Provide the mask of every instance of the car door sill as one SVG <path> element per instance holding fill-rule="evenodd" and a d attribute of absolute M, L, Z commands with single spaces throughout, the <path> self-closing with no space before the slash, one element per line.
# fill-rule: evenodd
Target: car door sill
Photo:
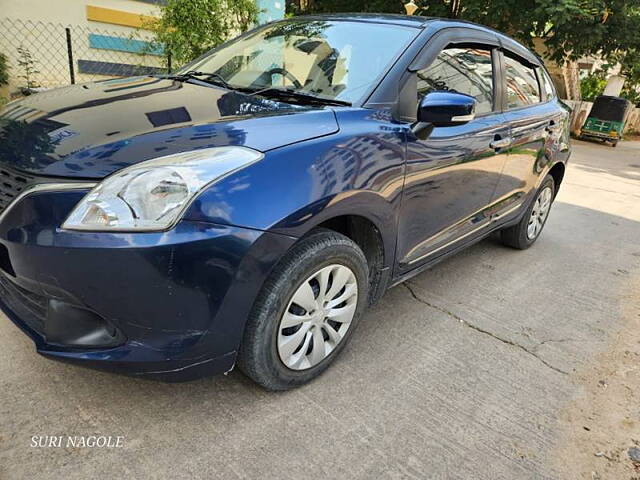
<path fill-rule="evenodd" d="M 401 265 L 401 266 L 405 267 L 409 266 L 414 265 L 433 255 L 470 236 L 491 226 L 492 223 L 490 219 L 489 221 L 486 221 L 477 227 L 454 239 L 432 250 L 421 256 Z"/>
<path fill-rule="evenodd" d="M 505 216 L 521 207 L 522 203 L 504 213 L 490 223 L 483 225 L 483 227 L 489 227 L 485 231 L 478 235 L 469 237 L 472 233 L 483 231 L 479 228 L 449 243 L 449 245 L 459 242 L 462 242 L 450 250 L 445 252 L 426 261 L 422 264 L 398 276 L 391 281 L 388 288 L 391 288 L 419 274 L 455 254 L 486 238 L 496 231 L 518 222 L 523 214 L 524 210 L 516 217 L 506 222 L 501 221 Z M 432 255 L 438 251 L 434 251 L 422 258 Z"/>

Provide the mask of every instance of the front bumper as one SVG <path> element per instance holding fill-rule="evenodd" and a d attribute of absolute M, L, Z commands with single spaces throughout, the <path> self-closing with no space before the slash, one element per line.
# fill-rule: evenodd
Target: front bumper
<path fill-rule="evenodd" d="M 589 130 L 584 130 L 584 129 L 580 131 L 580 136 L 586 138 L 593 138 L 607 140 L 611 140 L 615 141 L 621 139 L 617 133 L 615 135 L 610 133 L 605 132 L 601 132 Z"/>
<path fill-rule="evenodd" d="M 58 227 L 71 209 L 86 192 L 78 191 L 37 192 L 24 198 L 5 215 L 0 226 L 0 306 L 7 316 L 34 340 L 38 352 L 50 358 L 78 363 L 91 367 L 171 381 L 188 380 L 210 374 L 225 372 L 232 368 L 250 308 L 267 274 L 295 240 L 291 237 L 254 230 L 201 222 L 183 221 L 170 231 L 155 233 L 101 233 L 65 231 Z"/>

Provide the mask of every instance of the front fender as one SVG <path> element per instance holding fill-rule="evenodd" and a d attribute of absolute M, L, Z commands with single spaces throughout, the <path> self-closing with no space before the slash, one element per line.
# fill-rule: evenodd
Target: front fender
<path fill-rule="evenodd" d="M 396 123 L 388 116 L 378 111 L 355 109 L 336 113 L 341 128 L 338 133 L 298 143 L 267 152 L 264 159 L 223 179 L 200 194 L 185 214 L 185 219 L 239 226 L 278 233 L 298 238 L 317 225 L 336 216 L 357 215 L 367 218 L 376 225 L 383 236 L 386 258 L 393 258 L 395 243 L 396 220 L 404 181 L 406 127 Z"/>
<path fill-rule="evenodd" d="M 397 221 L 397 211 L 394 207 L 394 203 L 389 201 L 377 192 L 358 190 L 341 193 L 321 200 L 295 213 L 275 226 L 271 231 L 279 233 L 293 232 L 289 235 L 301 237 L 319 225 L 334 218 L 345 216 L 354 216 L 361 217 L 369 221 L 376 227 L 382 238 L 384 250 L 384 257 L 386 265 L 393 258 L 395 251 L 395 236 Z"/>

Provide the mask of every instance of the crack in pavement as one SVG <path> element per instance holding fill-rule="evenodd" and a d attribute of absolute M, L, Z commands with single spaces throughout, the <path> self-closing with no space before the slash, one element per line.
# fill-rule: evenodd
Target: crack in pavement
<path fill-rule="evenodd" d="M 472 324 L 444 308 L 433 304 L 423 299 L 416 294 L 408 281 L 401 283 L 410 293 L 415 300 L 421 303 L 439 311 L 456 320 L 466 327 L 491 337 L 496 340 L 519 349 L 536 358 L 540 362 L 552 370 L 564 375 L 568 375 L 569 373 L 549 363 L 538 355 L 535 351 L 515 342 L 501 337 L 487 330 Z"/>
<path fill-rule="evenodd" d="M 558 339 L 550 338 L 551 339 L 538 340 L 528 333 L 523 330 L 520 334 L 533 342 L 538 344 L 535 347 L 536 349 L 545 344 L 550 343 L 558 343 L 573 342 L 577 342 L 577 340 L 573 338 L 562 338 Z"/>
<path fill-rule="evenodd" d="M 563 343 L 568 342 L 575 341 L 575 339 L 569 338 L 562 338 L 560 339 L 547 339 L 540 342 L 539 345 L 543 345 L 549 343 Z"/>

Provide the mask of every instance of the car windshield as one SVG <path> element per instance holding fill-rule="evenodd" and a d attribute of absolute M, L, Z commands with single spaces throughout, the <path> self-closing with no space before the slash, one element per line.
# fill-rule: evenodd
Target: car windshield
<path fill-rule="evenodd" d="M 357 101 L 378 81 L 418 32 L 413 28 L 394 25 L 343 21 L 292 20 L 271 24 L 223 45 L 181 69 L 178 74 L 191 71 L 212 74 L 212 79 L 222 80 L 231 88 L 258 90 L 273 88 L 292 90 L 321 97 L 349 102 Z"/>

